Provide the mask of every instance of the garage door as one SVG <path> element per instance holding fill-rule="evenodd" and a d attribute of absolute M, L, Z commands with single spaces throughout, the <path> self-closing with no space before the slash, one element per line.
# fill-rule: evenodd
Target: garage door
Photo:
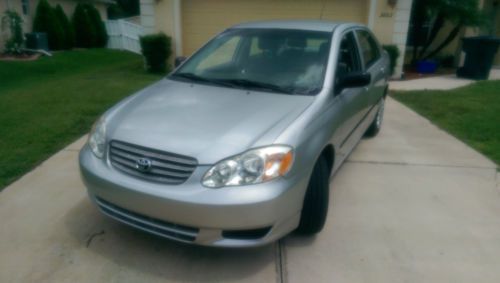
<path fill-rule="evenodd" d="M 213 36 L 232 25 L 247 21 L 281 19 L 320 19 L 357 22 L 366 24 L 368 17 L 368 4 L 369 0 L 182 0 L 182 17 L 183 51 L 185 55 L 190 55 L 200 47 Z"/>

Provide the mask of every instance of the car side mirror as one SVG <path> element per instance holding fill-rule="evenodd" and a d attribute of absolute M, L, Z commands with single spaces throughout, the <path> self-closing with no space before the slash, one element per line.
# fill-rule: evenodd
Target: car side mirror
<path fill-rule="evenodd" d="M 371 82 L 371 74 L 367 72 L 354 72 L 342 76 L 338 81 L 336 86 L 338 90 L 339 91 L 343 89 L 348 88 L 363 87 L 369 85 Z"/>
<path fill-rule="evenodd" d="M 183 56 L 179 56 L 175 58 L 174 62 L 174 66 L 177 67 L 183 63 L 187 58 L 188 57 Z"/>

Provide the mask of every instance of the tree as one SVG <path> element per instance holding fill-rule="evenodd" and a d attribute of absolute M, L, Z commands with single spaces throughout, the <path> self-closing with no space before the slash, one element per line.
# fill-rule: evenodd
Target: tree
<path fill-rule="evenodd" d="M 37 6 L 35 16 L 33 23 L 33 32 L 43 32 L 47 34 L 48 41 L 50 49 L 55 50 L 63 49 L 65 40 L 64 37 L 64 32 L 54 12 L 54 10 L 46 0 L 40 0 Z"/>
<path fill-rule="evenodd" d="M 108 37 L 104 22 L 103 22 L 99 12 L 93 5 L 87 4 L 87 7 L 91 22 L 95 29 L 96 33 L 95 43 L 94 47 L 101 47 L 99 48 L 105 47 L 108 40 Z"/>
<path fill-rule="evenodd" d="M 104 23 L 101 18 L 99 12 L 93 5 L 85 3 L 79 3 L 75 9 L 73 17 L 72 22 L 76 37 L 76 45 L 79 47 L 89 48 L 100 47 L 105 47 L 108 37 L 105 27 Z"/>
<path fill-rule="evenodd" d="M 76 7 L 72 19 L 72 23 L 75 34 L 76 47 L 90 48 L 95 46 L 96 40 L 96 31 L 94 26 L 92 23 L 91 18 L 89 14 L 87 4 L 79 3 Z"/>
<path fill-rule="evenodd" d="M 62 48 L 66 49 L 70 49 L 74 47 L 75 45 L 75 36 L 73 28 L 69 21 L 68 17 L 67 17 L 62 8 L 58 3 L 55 8 L 55 12 L 54 12 L 58 20 L 58 22 L 62 29 L 64 34 L 64 44 L 63 44 Z"/>
<path fill-rule="evenodd" d="M 417 0 L 415 3 L 413 18 L 412 19 L 413 27 L 411 31 L 414 39 L 413 54 L 413 61 L 420 59 L 425 59 L 432 58 L 442 50 L 455 39 L 464 27 L 478 27 L 486 23 L 479 8 L 479 0 Z M 454 26 L 445 39 L 438 43 L 434 50 L 428 51 L 436 40 L 439 33 L 448 21 Z M 428 34 L 422 33 L 421 27 L 425 21 L 432 23 Z M 418 50 L 421 43 L 422 47 Z"/>

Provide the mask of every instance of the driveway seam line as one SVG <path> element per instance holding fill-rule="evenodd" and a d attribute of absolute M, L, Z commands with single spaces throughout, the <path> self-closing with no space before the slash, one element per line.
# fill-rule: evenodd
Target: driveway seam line
<path fill-rule="evenodd" d="M 276 249 L 276 255 L 275 253 L 276 260 L 277 283 L 283 283 L 287 282 L 286 277 L 286 263 L 285 258 L 284 247 L 282 241 L 283 240 L 278 240 L 275 245 Z"/>
<path fill-rule="evenodd" d="M 477 169 L 492 170 L 496 170 L 496 168 L 494 167 L 478 166 L 456 165 L 431 164 L 419 163 L 394 162 L 376 161 L 371 161 L 351 160 L 347 160 L 346 163 L 354 163 L 375 164 L 387 165 L 402 166 L 410 166 L 431 167 L 452 168 L 464 168 Z"/>

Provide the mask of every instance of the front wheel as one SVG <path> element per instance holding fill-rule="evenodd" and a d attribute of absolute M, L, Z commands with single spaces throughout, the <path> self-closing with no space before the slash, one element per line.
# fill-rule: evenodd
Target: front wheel
<path fill-rule="evenodd" d="M 366 137 L 372 137 L 376 136 L 379 132 L 381 128 L 383 119 L 385 104 L 385 98 L 382 98 L 379 103 L 379 105 L 377 113 L 372 123 L 367 130 L 364 135 Z"/>
<path fill-rule="evenodd" d="M 320 157 L 314 167 L 305 196 L 299 225 L 296 231 L 301 234 L 308 235 L 316 234 L 322 230 L 326 220 L 328 210 L 329 196 L 329 170 L 327 161 L 324 157 Z"/>

